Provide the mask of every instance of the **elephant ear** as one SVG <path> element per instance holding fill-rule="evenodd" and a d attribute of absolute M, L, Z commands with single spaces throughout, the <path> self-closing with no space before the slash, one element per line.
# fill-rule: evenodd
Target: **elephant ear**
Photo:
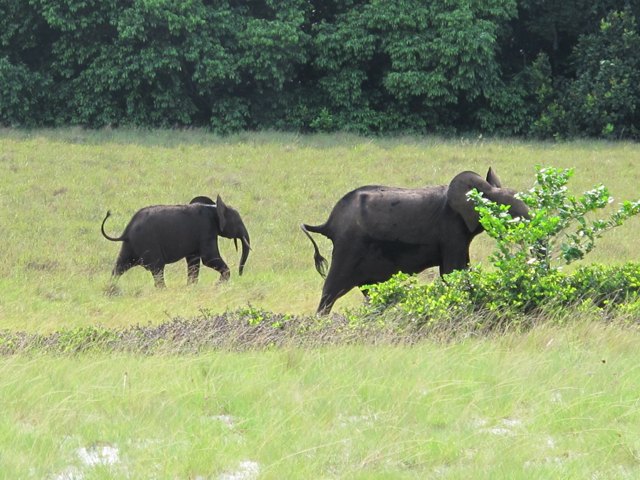
<path fill-rule="evenodd" d="M 227 206 L 224 203 L 218 194 L 216 201 L 216 207 L 219 223 L 220 232 L 224 232 L 226 224 Z"/>
<path fill-rule="evenodd" d="M 500 188 L 502 187 L 500 179 L 490 166 L 489 169 L 487 173 L 486 180 L 489 184 L 493 186 L 493 187 Z"/>
<path fill-rule="evenodd" d="M 449 185 L 447 193 L 447 203 L 453 210 L 461 216 L 470 232 L 475 232 L 479 225 L 479 215 L 475 210 L 475 206 L 473 202 L 467 198 L 466 194 L 474 188 L 481 192 L 486 196 L 494 187 L 487 181 L 474 172 L 466 171 L 455 176 Z"/>

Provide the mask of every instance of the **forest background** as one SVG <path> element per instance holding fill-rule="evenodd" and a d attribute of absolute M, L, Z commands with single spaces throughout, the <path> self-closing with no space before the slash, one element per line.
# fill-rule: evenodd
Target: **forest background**
<path fill-rule="evenodd" d="M 413 133 L 511 135 L 540 138 L 566 138 L 579 136 L 637 139 L 640 135 L 640 2 L 636 0 L 570 0 L 561 2 L 542 0 L 407 0 L 400 2 L 369 0 L 116 0 L 3 0 L 0 4 L 0 125 L 27 127 L 71 125 L 87 126 L 206 127 L 218 133 L 271 129 L 306 132 L 349 131 L 359 133 Z"/>

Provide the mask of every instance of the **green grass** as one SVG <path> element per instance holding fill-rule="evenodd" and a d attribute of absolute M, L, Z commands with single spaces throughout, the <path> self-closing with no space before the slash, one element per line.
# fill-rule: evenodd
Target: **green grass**
<path fill-rule="evenodd" d="M 467 169 L 483 173 L 493 165 L 505 185 L 521 190 L 532 186 L 535 164 L 577 168 L 572 184 L 577 194 L 603 181 L 618 200 L 636 198 L 640 182 L 639 145 L 632 143 L 582 142 L 555 144 L 499 140 L 419 138 L 369 139 L 346 135 L 301 136 L 271 133 L 245 134 L 222 139 L 200 131 L 89 131 L 70 129 L 32 132 L 0 130 L 0 236 L 4 245 L 0 259 L 0 317 L 1 327 L 41 332 L 96 323 L 113 326 L 162 321 L 169 317 L 195 315 L 201 307 L 220 312 L 249 304 L 278 312 L 313 313 L 319 299 L 322 281 L 313 266 L 311 245 L 297 227 L 302 222 L 316 224 L 324 222 L 336 201 L 349 190 L 368 183 L 414 186 L 448 183 L 455 174 Z M 204 267 L 198 287 L 186 288 L 186 265 L 183 261 L 167 267 L 167 290 L 156 291 L 149 273 L 138 267 L 125 274 L 119 283 L 122 295 L 111 297 L 104 294 L 120 246 L 103 239 L 98 229 L 107 209 L 113 210 L 106 229 L 112 234 L 119 234 L 135 212 L 146 205 L 184 203 L 196 195 L 218 195 L 241 212 L 252 238 L 253 247 L 244 276 L 237 275 L 239 257 L 228 240 L 221 240 L 222 255 L 233 270 L 229 284 L 217 284 L 218 274 Z M 634 234 L 640 226 L 640 220 L 636 219 L 608 235 L 587 260 L 611 263 L 640 259 Z M 472 244 L 472 263 L 485 262 L 493 244 L 484 234 Z M 362 296 L 355 290 L 337 302 L 336 311 L 360 304 Z M 319 237 L 324 255 L 330 255 L 331 243 Z"/>
<path fill-rule="evenodd" d="M 55 355 L 32 352 L 0 358 L 0 478 L 281 479 L 423 479 L 640 478 L 639 337 L 638 328 L 576 318 L 563 327 L 542 325 L 527 332 L 441 342 L 424 340 L 414 345 L 351 345 L 309 348 L 287 347 L 240 352 L 210 351 L 197 355 L 95 353 Z M 632 143 L 580 142 L 556 144 L 500 140 L 419 138 L 369 139 L 346 135 L 301 136 L 271 133 L 245 134 L 222 139 L 200 131 L 90 131 L 67 129 L 50 131 L 0 131 L 0 328 L 43 333 L 94 325 L 116 328 L 196 315 L 202 308 L 215 313 L 250 305 L 277 312 L 312 314 L 319 299 L 322 281 L 313 268 L 311 245 L 297 227 L 302 222 L 323 223 L 336 201 L 349 190 L 368 183 L 414 186 L 446 183 L 461 170 L 485 171 L 493 165 L 506 186 L 524 190 L 532 184 L 535 164 L 577 168 L 572 187 L 578 193 L 603 181 L 619 201 L 638 197 L 640 145 Z M 229 241 L 222 241 L 222 254 L 234 272 L 229 283 L 220 285 L 216 273 L 203 268 L 199 285 L 187 288 L 185 263 L 167 267 L 167 290 L 155 290 L 150 273 L 136 267 L 119 280 L 120 295 L 104 295 L 119 246 L 103 239 L 98 230 L 107 208 L 115 214 L 106 227 L 111 234 L 119 234 L 135 211 L 146 205 L 188 202 L 193 196 L 219 194 L 242 213 L 251 235 L 253 250 L 243 277 L 236 275 L 239 257 Z M 638 218 L 607 235 L 587 260 L 612 263 L 640 260 L 637 246 Z M 472 263 L 486 262 L 493 243 L 485 234 L 472 245 Z M 361 295 L 354 291 L 337 302 L 337 312 L 361 304 Z M 320 242 L 324 255 L 330 254 L 330 242 Z"/>
<path fill-rule="evenodd" d="M 90 355 L 78 357 L 16 356 L 4 359 L 0 367 L 0 392 L 3 414 L 0 423 L 0 470 L 3 478 L 52 478 L 72 471 L 86 478 L 213 478 L 241 470 L 242 462 L 251 462 L 263 479 L 353 478 L 370 479 L 426 479 L 639 478 L 640 450 L 638 394 L 640 355 L 639 332 L 579 323 L 563 329 L 540 327 L 526 334 L 472 340 L 446 345 L 424 342 L 416 346 L 351 346 L 304 350 L 289 348 L 266 352 L 210 353 L 198 356 L 164 356 Z M 112 464 L 91 466 L 83 462 L 80 449 L 106 449 L 118 454 Z"/>

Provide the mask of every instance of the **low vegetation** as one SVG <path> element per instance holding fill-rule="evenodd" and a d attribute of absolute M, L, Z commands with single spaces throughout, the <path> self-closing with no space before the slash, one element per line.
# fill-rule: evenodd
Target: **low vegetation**
<path fill-rule="evenodd" d="M 594 248 L 595 242 L 605 231 L 622 225 L 624 221 L 640 212 L 640 200 L 623 202 L 607 219 L 588 219 L 587 214 L 603 209 L 613 201 L 606 187 L 601 184 L 578 197 L 568 194 L 567 184 L 574 171 L 538 167 L 535 185 L 528 191 L 519 195 L 529 207 L 529 218 L 512 218 L 506 205 L 500 205 L 485 199 L 476 189 L 469 192 L 469 201 L 475 202 L 483 227 L 496 241 L 497 248 L 490 257 L 494 268 L 486 271 L 480 268 L 454 272 L 427 284 L 418 284 L 416 277 L 400 273 L 387 282 L 368 286 L 370 301 L 348 315 L 328 318 L 297 317 L 287 314 L 276 314 L 251 306 L 219 315 L 204 311 L 196 318 L 188 319 L 175 318 L 157 326 L 141 326 L 113 329 L 89 325 L 72 329 L 62 329 L 47 335 L 6 331 L 0 338 L 0 353 L 39 351 L 62 353 L 74 353 L 88 351 L 122 351 L 140 353 L 181 353 L 221 348 L 247 350 L 279 347 L 283 345 L 316 347 L 327 344 L 386 342 L 413 342 L 428 334 L 447 335 L 449 339 L 480 332 L 499 332 L 530 327 L 543 317 L 565 321 L 567 309 L 628 319 L 640 317 L 640 262 L 606 266 L 598 264 L 583 266 L 567 275 L 554 263 L 561 259 L 567 264 L 582 258 Z"/>

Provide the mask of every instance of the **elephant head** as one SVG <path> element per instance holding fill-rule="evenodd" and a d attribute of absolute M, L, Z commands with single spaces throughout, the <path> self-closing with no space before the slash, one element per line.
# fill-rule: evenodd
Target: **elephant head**
<path fill-rule="evenodd" d="M 515 191 L 507 188 L 502 188 L 500 180 L 490 167 L 485 180 L 475 172 L 465 171 L 455 176 L 450 183 L 447 192 L 447 204 L 462 217 L 470 233 L 479 233 L 483 230 L 479 222 L 479 215 L 475 208 L 475 204 L 467 197 L 467 193 L 475 188 L 486 198 L 496 203 L 509 206 L 509 213 L 514 217 L 529 218 L 527 206 L 519 199 L 515 197 Z"/>
<path fill-rule="evenodd" d="M 226 205 L 218 194 L 215 202 L 210 198 L 206 196 L 197 196 L 190 201 L 190 205 L 196 203 L 214 206 L 216 209 L 216 216 L 219 229 L 219 235 L 223 237 L 233 239 L 237 250 L 237 240 L 240 239 L 242 243 L 242 250 L 239 270 L 239 274 L 242 275 L 250 250 L 250 240 L 248 232 L 238 212 L 233 208 Z"/>

